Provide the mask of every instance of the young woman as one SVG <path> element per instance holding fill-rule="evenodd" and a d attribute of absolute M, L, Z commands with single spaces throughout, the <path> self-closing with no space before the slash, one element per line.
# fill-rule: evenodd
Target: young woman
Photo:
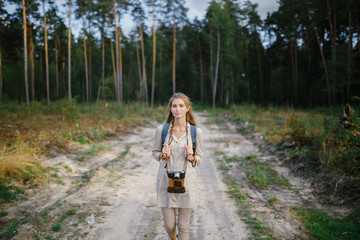
<path fill-rule="evenodd" d="M 190 217 L 192 208 L 196 207 L 198 202 L 197 187 L 197 176 L 195 168 L 203 159 L 202 131 L 199 127 L 194 128 L 190 125 L 196 126 L 192 111 L 190 99 L 184 94 L 180 93 L 176 93 L 170 99 L 168 105 L 168 117 L 165 125 L 168 129 L 161 125 L 156 128 L 155 141 L 152 153 L 155 159 L 160 162 L 157 178 L 157 205 L 161 207 L 166 231 L 172 240 L 177 240 L 176 223 L 178 223 L 178 240 L 187 240 L 189 236 Z M 167 172 L 184 170 L 185 176 L 183 179 L 183 184 L 185 188 L 185 192 L 177 193 L 168 189 L 169 183 L 173 178 Z M 195 142 L 192 138 L 194 129 L 196 133 L 196 143 L 194 149 L 192 142 Z M 163 137 L 166 135 L 164 143 L 161 135 L 164 130 Z M 178 213 L 178 222 L 176 219 L 176 209 Z"/>

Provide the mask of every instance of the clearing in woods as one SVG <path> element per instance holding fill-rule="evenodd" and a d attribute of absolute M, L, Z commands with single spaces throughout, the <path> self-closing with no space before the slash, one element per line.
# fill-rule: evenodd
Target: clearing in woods
<path fill-rule="evenodd" d="M 123 239 L 127 240 L 138 239 L 168 239 L 164 228 L 160 209 L 156 205 L 155 183 L 159 163 L 151 157 L 151 153 L 156 125 L 138 128 L 133 134 L 119 136 L 117 139 L 100 143 L 92 146 L 83 145 L 74 153 L 44 160 L 43 163 L 49 167 L 53 180 L 47 183 L 26 191 L 27 199 L 4 205 L 9 215 L 0 218 L 1 225 L 16 223 L 18 233 L 11 239 Z M 292 208 L 307 202 L 317 206 L 321 206 L 313 195 L 310 184 L 304 180 L 291 175 L 288 169 L 281 166 L 281 162 L 274 156 L 260 152 L 254 143 L 236 132 L 236 128 L 229 123 L 219 125 L 207 123 L 209 116 L 205 113 L 196 113 L 196 119 L 199 127 L 203 129 L 205 161 L 197 168 L 199 183 L 199 207 L 193 210 L 191 218 L 190 239 L 251 239 L 255 237 L 267 237 L 281 239 L 295 239 L 309 237 L 302 224 L 297 220 Z M 238 161 L 255 157 L 260 162 L 268 164 L 287 183 L 271 186 L 261 189 L 249 184 L 247 172 L 250 165 L 241 165 Z M 90 215 L 94 215 L 95 223 L 91 222 Z M 341 209 L 331 209 L 341 213 Z"/>

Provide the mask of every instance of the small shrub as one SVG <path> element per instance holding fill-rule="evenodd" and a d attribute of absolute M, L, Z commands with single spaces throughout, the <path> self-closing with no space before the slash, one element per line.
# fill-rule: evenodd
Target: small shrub
<path fill-rule="evenodd" d="M 25 191 L 24 190 L 18 187 L 12 186 L 7 186 L 3 184 L 0 183 L 0 203 L 5 202 L 10 202 L 14 200 L 18 194 L 21 194 Z"/>
<path fill-rule="evenodd" d="M 69 216 L 75 215 L 77 211 L 74 209 L 70 209 L 65 213 Z"/>
<path fill-rule="evenodd" d="M 279 201 L 276 197 L 272 197 L 270 198 L 266 201 L 270 204 L 274 204 L 272 203 L 277 202 Z"/>
<path fill-rule="evenodd" d="M 0 213 L 0 217 L 7 216 L 8 214 L 9 213 L 5 211 L 1 211 Z"/>
<path fill-rule="evenodd" d="M 61 223 L 55 223 L 51 226 L 51 230 L 55 232 L 59 232 L 61 229 Z"/>
<path fill-rule="evenodd" d="M 342 123 L 336 115 L 333 115 L 326 118 L 324 122 L 324 131 L 319 138 L 319 158 L 324 167 L 328 169 L 338 169 L 347 174 L 356 176 L 360 176 L 360 112 L 356 111 L 352 108 L 350 108 L 350 114 L 347 123 Z"/>
<path fill-rule="evenodd" d="M 78 142 L 82 144 L 88 144 L 90 141 L 85 137 L 81 136 L 80 135 L 77 139 Z"/>
<path fill-rule="evenodd" d="M 1 233 L 0 234 L 0 239 L 11 239 L 12 237 L 13 236 L 17 234 L 18 233 L 18 229 L 19 227 L 18 222 L 13 222 L 9 224 L 8 224 L 7 228 Z"/>

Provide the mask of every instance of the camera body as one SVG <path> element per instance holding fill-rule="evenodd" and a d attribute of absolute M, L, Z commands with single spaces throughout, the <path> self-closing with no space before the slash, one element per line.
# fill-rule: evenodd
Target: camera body
<path fill-rule="evenodd" d="M 168 192 L 171 193 L 183 193 L 185 192 L 184 181 L 185 175 L 185 171 L 181 169 L 169 169 L 167 172 L 169 180 L 169 185 L 167 189 Z"/>

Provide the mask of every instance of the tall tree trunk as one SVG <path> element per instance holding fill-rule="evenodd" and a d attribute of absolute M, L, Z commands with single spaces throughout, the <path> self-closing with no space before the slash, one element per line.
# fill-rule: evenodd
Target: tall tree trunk
<path fill-rule="evenodd" d="M 359 19 L 357 15 L 356 17 L 356 31 L 358 46 L 358 50 L 360 56 L 360 43 L 359 28 Z"/>
<path fill-rule="evenodd" d="M 357 37 L 357 41 L 359 56 L 360 54 L 360 40 L 359 29 L 359 25 L 358 16 L 356 16 L 356 23 Z"/>
<path fill-rule="evenodd" d="M 173 33 L 173 64 L 172 73 L 173 89 L 173 94 L 175 94 L 176 90 L 176 29 L 175 18 L 175 14 L 174 16 Z"/>
<path fill-rule="evenodd" d="M 89 24 L 89 32 L 88 36 L 89 44 L 89 71 L 88 69 L 89 75 L 89 100 L 91 103 L 92 99 L 92 61 L 91 44 L 91 40 L 92 40 L 91 36 L 91 32 L 90 31 L 91 27 Z M 89 23 L 90 25 L 90 22 Z"/>
<path fill-rule="evenodd" d="M 295 42 L 294 46 L 290 38 L 289 41 L 290 56 L 292 69 L 293 89 L 294 90 L 293 101 L 294 105 L 297 106 L 297 97 L 298 85 L 296 68 L 297 61 L 296 44 Z"/>
<path fill-rule="evenodd" d="M 140 95 L 142 99 L 144 93 L 143 84 L 141 70 L 141 63 L 139 51 L 138 44 L 136 40 L 135 41 L 136 49 L 137 57 L 138 67 L 139 77 Z"/>
<path fill-rule="evenodd" d="M 202 54 L 201 47 L 200 38 L 199 36 L 197 37 L 198 43 L 199 57 L 200 73 L 200 91 L 201 101 L 204 102 L 204 78 L 203 69 Z"/>
<path fill-rule="evenodd" d="M 328 91 L 328 103 L 330 107 L 331 105 L 331 90 L 329 80 L 328 72 L 326 63 L 325 58 L 321 45 L 319 36 L 314 23 L 313 19 L 312 19 L 309 7 L 307 2 L 306 0 L 305 5 L 308 15 L 309 19 L 310 19 L 315 36 L 316 37 L 320 53 L 324 69 L 325 76 L 326 80 L 326 83 Z"/>
<path fill-rule="evenodd" d="M 108 22 L 110 33 L 110 44 L 112 60 L 113 74 L 114 80 L 115 94 L 115 98 L 117 102 L 118 96 L 117 83 L 116 66 L 114 52 L 114 48 L 112 38 L 111 23 L 110 12 L 108 12 Z"/>
<path fill-rule="evenodd" d="M 331 76 L 332 82 L 332 100 L 333 104 L 336 104 L 336 96 L 335 92 L 336 88 L 336 9 L 335 2 L 332 4 L 334 5 L 333 8 L 334 9 L 333 14 L 334 22 L 332 21 L 330 7 L 329 0 L 327 0 L 327 8 L 329 24 L 330 31 L 331 47 L 332 64 L 331 66 L 332 72 Z"/>
<path fill-rule="evenodd" d="M 220 44 L 221 46 L 220 34 L 219 27 L 217 30 L 217 51 L 216 64 L 214 80 L 212 92 L 212 105 L 213 109 L 215 109 L 216 91 L 217 87 L 218 73 L 219 69 L 220 55 Z"/>
<path fill-rule="evenodd" d="M 259 75 L 259 81 L 260 99 L 262 104 L 264 104 L 264 90 L 263 75 L 262 60 L 261 55 L 260 42 L 259 37 L 257 32 L 255 31 L 256 44 L 257 56 L 258 65 Z"/>
<path fill-rule="evenodd" d="M 71 0 L 69 0 L 69 18 L 68 35 L 68 98 L 71 99 Z"/>
<path fill-rule="evenodd" d="M 122 59 L 122 55 L 121 38 L 121 31 L 120 27 L 118 27 L 118 31 L 119 39 L 118 38 L 119 44 L 119 74 L 120 72 L 119 79 L 120 89 L 122 89 L 123 79 L 123 70 Z M 121 101 L 123 100 L 122 91 L 121 92 L 120 97 L 121 95 Z"/>
<path fill-rule="evenodd" d="M 127 74 L 127 78 L 129 87 L 129 100 L 131 100 L 132 99 L 133 87 L 132 74 L 131 69 L 130 67 Z M 132 59 L 130 56 L 129 65 L 130 66 L 132 66 Z"/>
<path fill-rule="evenodd" d="M 144 50 L 144 44 L 142 28 L 140 20 L 139 21 L 140 25 L 139 26 L 140 35 L 141 39 L 141 45 L 142 63 L 142 68 L 143 72 L 142 72 L 144 92 L 144 96 L 143 101 L 147 103 L 148 103 L 148 91 L 147 84 L 146 67 L 146 62 Z"/>
<path fill-rule="evenodd" d="M 30 58 L 31 76 L 31 98 L 33 102 L 35 99 L 35 76 L 34 59 L 34 49 L 32 31 L 32 26 L 30 20 L 30 15 L 28 10 L 27 14 L 28 18 L 28 24 L 29 30 L 28 28 L 29 34 L 29 52 Z"/>
<path fill-rule="evenodd" d="M 116 52 L 115 50 L 116 58 L 116 67 L 117 77 L 116 81 L 117 85 L 117 92 L 118 90 L 117 97 L 117 103 L 120 103 L 121 101 L 122 95 L 121 97 L 122 92 L 120 88 L 120 77 L 119 60 L 119 54 L 118 37 L 119 39 L 117 28 L 116 11 L 116 2 L 117 1 L 113 0 L 114 19 L 115 29 L 115 38 Z"/>
<path fill-rule="evenodd" d="M 212 35 L 213 31 L 214 30 L 210 29 L 210 45 L 209 43 L 210 49 L 210 74 L 212 87 L 214 84 L 214 80 L 213 67 L 214 69 L 213 64 L 213 52 L 212 39 Z"/>
<path fill-rule="evenodd" d="M 151 96 L 151 107 L 153 107 L 154 103 L 154 94 L 155 82 L 155 78 L 156 60 L 156 37 L 155 20 L 155 8 L 154 1 L 152 0 L 151 3 L 152 3 L 152 7 L 153 23 L 153 57 L 152 74 L 152 79 Z"/>
<path fill-rule="evenodd" d="M 84 54 L 85 72 L 85 80 L 86 90 L 85 94 L 86 98 L 86 102 L 89 103 L 89 87 L 88 70 L 87 54 L 86 43 L 86 33 L 85 18 L 83 18 L 83 42 Z"/>
<path fill-rule="evenodd" d="M 348 62 L 347 67 L 348 65 L 347 74 L 347 94 L 346 98 L 348 103 L 350 99 L 350 92 L 351 74 L 351 69 L 352 61 L 351 63 L 352 57 L 352 42 L 351 21 L 351 14 L 352 16 L 351 9 L 351 0 L 349 0 L 349 12 L 348 16 L 349 22 L 349 32 L 348 49 Z"/>
<path fill-rule="evenodd" d="M 102 29 L 102 66 L 101 81 L 102 93 L 103 99 L 105 99 L 104 96 L 105 98 L 104 91 L 104 87 L 105 71 L 105 41 L 104 32 Z M 99 93 L 98 96 L 100 95 Z M 99 97 L 98 98 L 99 100 Z"/>
<path fill-rule="evenodd" d="M 58 49 L 57 45 L 58 39 L 55 39 L 55 62 L 56 78 L 56 96 L 58 99 L 59 95 L 59 80 L 58 65 Z"/>
<path fill-rule="evenodd" d="M 45 0 L 43 0 L 43 8 L 44 30 L 44 35 L 45 53 L 45 59 L 46 77 L 46 89 L 47 103 L 50 104 L 50 96 L 49 79 L 49 70 L 48 57 L 48 53 L 47 36 L 46 18 L 45 5 Z"/>
<path fill-rule="evenodd" d="M 65 97 L 66 95 L 66 91 L 65 76 L 65 64 L 66 60 L 65 55 L 63 55 L 62 62 L 62 79 L 63 91 Z"/>
<path fill-rule="evenodd" d="M 2 46 L 1 41 L 1 33 L 0 36 L 0 101 L 2 101 L 2 87 L 3 83 L 2 78 L 2 59 L 1 50 Z"/>
<path fill-rule="evenodd" d="M 245 49 L 246 65 L 246 76 L 245 74 L 241 75 L 244 77 L 245 76 L 247 84 L 248 97 L 248 101 L 250 104 L 251 100 L 251 91 L 250 86 L 249 69 L 249 41 L 250 40 L 246 39 L 245 45 Z"/>
<path fill-rule="evenodd" d="M 298 55 L 297 46 L 295 42 L 295 50 L 294 48 L 295 55 L 294 53 L 295 60 L 295 64 L 294 62 L 295 68 L 295 78 L 294 78 L 296 86 L 295 93 L 295 103 L 297 107 L 298 103 Z"/>
<path fill-rule="evenodd" d="M 25 0 L 22 0 L 23 16 L 23 29 L 24 47 L 23 51 L 24 53 L 24 74 L 25 86 L 25 90 L 26 104 L 29 105 L 29 100 L 28 81 L 28 73 L 27 64 L 28 66 L 27 59 L 27 34 L 26 17 Z"/>

